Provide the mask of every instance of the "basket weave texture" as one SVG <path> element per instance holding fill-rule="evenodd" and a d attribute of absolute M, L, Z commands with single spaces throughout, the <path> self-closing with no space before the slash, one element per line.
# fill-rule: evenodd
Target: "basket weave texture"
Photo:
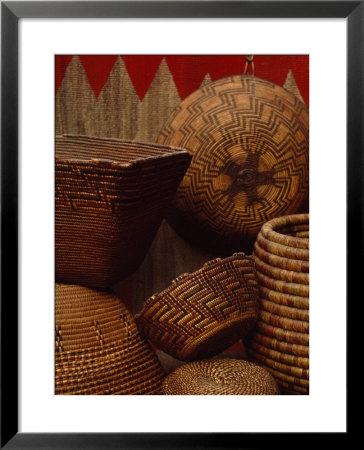
<path fill-rule="evenodd" d="M 274 217 L 296 213 L 308 193 L 308 171 L 309 127 L 307 107 L 294 95 L 278 85 L 249 75 L 238 75 L 217 80 L 207 84 L 190 95 L 174 110 L 158 137 L 159 143 L 184 147 L 193 155 L 192 161 L 179 187 L 171 209 L 167 217 L 171 225 L 185 238 L 209 251 L 228 252 L 239 250 L 249 252 L 262 225 Z"/>
<path fill-rule="evenodd" d="M 144 258 L 168 207 L 189 164 L 191 157 L 184 149 L 165 146 L 112 139 L 68 135 L 56 137 L 56 194 L 55 198 L 56 220 L 56 281 L 60 282 L 100 288 L 108 288 L 135 271 Z"/>
<path fill-rule="evenodd" d="M 155 294 L 146 301 L 140 314 L 135 317 L 141 334 L 147 338 L 162 350 L 179 360 L 190 361 L 205 358 L 216 355 L 236 342 L 248 332 L 256 322 L 258 315 L 258 286 L 255 268 L 253 259 L 242 253 L 237 253 L 225 259 L 218 258 L 208 262 L 199 270 L 191 274 L 185 274 L 174 280 L 170 286 L 159 294 Z"/>
<path fill-rule="evenodd" d="M 259 283 L 260 300 L 259 305 L 259 318 L 255 327 L 249 335 L 245 343 L 247 351 L 251 359 L 264 365 L 272 374 L 283 392 L 301 394 L 308 394 L 309 388 L 309 214 L 297 214 L 276 218 L 264 224 L 255 242 L 253 255 L 256 265 Z"/>
<path fill-rule="evenodd" d="M 160 394 L 161 382 L 164 377 L 164 372 L 155 354 L 144 339 L 140 335 L 132 317 L 121 301 L 112 293 L 108 293 L 74 285 L 56 284 L 55 325 L 55 393 L 61 395 L 95 395 Z"/>
<path fill-rule="evenodd" d="M 164 379 L 162 386 L 162 392 L 166 395 L 279 395 L 279 390 L 274 378 L 266 369 L 256 364 L 247 361 L 227 358 L 225 359 L 212 359 L 193 362 L 182 365 Z"/>

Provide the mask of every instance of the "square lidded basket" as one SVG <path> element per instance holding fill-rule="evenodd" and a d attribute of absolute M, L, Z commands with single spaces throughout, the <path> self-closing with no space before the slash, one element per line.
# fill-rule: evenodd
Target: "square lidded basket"
<path fill-rule="evenodd" d="M 168 207 L 189 165 L 191 157 L 185 149 L 150 143 L 143 143 L 116 139 L 68 135 L 56 136 L 55 173 L 55 251 L 56 281 L 98 288 L 107 288 L 127 277 L 138 268 L 146 254 Z"/>

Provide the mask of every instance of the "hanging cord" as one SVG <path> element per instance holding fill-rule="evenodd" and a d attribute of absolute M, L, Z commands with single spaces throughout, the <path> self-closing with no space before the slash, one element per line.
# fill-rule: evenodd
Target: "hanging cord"
<path fill-rule="evenodd" d="M 251 68 L 251 74 L 253 77 L 255 73 L 254 62 L 254 55 L 246 55 L 245 57 L 246 59 L 245 66 L 243 74 L 249 74 L 248 71 L 249 65 Z"/>

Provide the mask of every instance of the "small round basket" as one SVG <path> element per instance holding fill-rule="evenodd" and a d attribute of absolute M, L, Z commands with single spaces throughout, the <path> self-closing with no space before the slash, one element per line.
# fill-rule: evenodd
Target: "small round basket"
<path fill-rule="evenodd" d="M 264 368 L 256 364 L 247 361 L 227 358 L 225 359 L 210 359 L 188 363 L 181 366 L 165 378 L 162 384 L 162 392 L 166 395 L 279 395 L 279 390 L 276 382 L 273 376 Z"/>
<path fill-rule="evenodd" d="M 282 391 L 289 394 L 308 394 L 309 390 L 309 214 L 297 214 L 277 218 L 265 223 L 256 239 L 253 256 L 256 264 L 260 295 L 259 306 L 259 316 L 256 326 L 245 342 L 246 348 L 251 360 L 264 365 L 276 379 Z"/>
<path fill-rule="evenodd" d="M 199 270 L 191 274 L 185 274 L 174 280 L 170 286 L 159 294 L 155 294 L 145 302 L 143 309 L 135 318 L 141 334 L 165 352 L 182 361 L 191 361 L 215 356 L 246 335 L 254 325 L 258 317 L 258 285 L 254 261 L 243 253 L 237 253 L 225 259 L 218 258 L 207 263 Z"/>
<path fill-rule="evenodd" d="M 88 288 L 72 285 L 56 284 L 55 345 L 55 393 L 59 395 L 106 395 L 137 394 L 160 394 L 161 381 L 164 377 L 164 372 L 155 354 L 139 333 L 131 315 L 121 301 L 112 293 L 100 292 Z"/>

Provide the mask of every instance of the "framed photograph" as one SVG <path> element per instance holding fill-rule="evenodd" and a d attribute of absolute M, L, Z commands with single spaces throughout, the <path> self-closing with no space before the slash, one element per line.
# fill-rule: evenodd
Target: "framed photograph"
<path fill-rule="evenodd" d="M 348 438 L 347 407 L 347 302 L 356 290 L 364 264 L 355 257 L 363 247 L 363 163 L 360 149 L 363 145 L 363 5 L 361 1 L 224 2 L 214 1 L 1 2 L 1 136 L 1 271 L 1 448 L 243 448 L 272 444 L 275 439 L 309 439 L 312 433 L 332 433 Z M 170 344 L 182 340 L 168 335 L 174 318 L 164 326 L 160 318 L 164 306 L 162 292 L 178 304 L 187 281 L 192 292 L 204 290 L 210 303 L 217 291 L 210 292 L 209 279 L 228 273 L 232 265 L 243 264 L 245 275 L 250 262 L 234 250 L 254 256 L 259 280 L 274 293 L 264 293 L 258 336 L 231 347 L 250 322 L 240 317 L 238 334 L 224 328 L 216 341 L 210 336 L 184 348 Z M 269 374 L 281 395 L 252 390 L 240 395 L 215 395 L 210 383 L 209 391 L 179 391 L 160 386 L 160 378 L 189 360 L 204 359 L 213 345 L 226 352 L 224 361 L 250 360 Z M 286 235 L 271 244 L 266 234 L 254 249 L 255 231 L 264 224 L 267 185 L 285 195 L 268 201 L 278 212 L 273 217 L 299 213 L 301 222 L 278 224 Z M 105 291 L 110 285 L 125 305 L 106 306 L 108 324 L 92 316 L 86 331 L 80 318 L 92 313 L 84 308 L 91 294 L 101 302 L 117 302 Z M 270 248 L 295 241 L 298 247 L 278 256 L 297 265 L 278 271 L 289 278 L 295 270 L 295 284 L 277 281 L 277 267 L 268 265 Z M 258 223 L 238 229 L 234 215 L 239 202 Z M 108 338 L 126 328 L 129 341 L 128 348 L 108 349 Z M 209 176 L 205 205 L 220 195 L 226 207 L 214 203 L 215 212 L 193 201 L 204 197 L 201 179 Z M 289 355 L 277 334 L 280 329 L 293 330 Z M 117 364 L 130 364 L 132 377 L 116 380 Z M 158 205 L 168 200 L 171 192 L 177 196 L 165 219 Z M 142 361 L 129 351 L 149 339 Z M 94 350 L 87 346 L 96 339 L 103 352 L 101 370 Z M 221 133 L 232 142 L 215 151 L 210 137 L 217 142 Z M 242 301 L 243 292 L 236 301 L 228 281 L 222 296 L 230 292 L 229 302 Z M 128 198 L 114 196 L 124 178 Z M 188 138 L 200 146 L 198 155 L 191 154 Z M 110 165 L 116 150 L 124 152 L 125 158 Z M 90 381 L 90 369 L 109 374 Z M 310 265 L 310 314 L 308 319 L 308 258 Z M 187 169 L 192 185 L 179 184 Z M 220 165 L 219 150 L 233 162 Z M 246 130 L 243 138 L 236 138 L 235 125 Z M 285 305 L 273 299 L 282 288 Z M 199 166 L 214 159 L 210 172 Z M 204 321 L 215 320 L 206 316 L 210 309 L 203 303 Z M 240 235 L 245 233 L 244 242 L 252 244 L 240 249 Z M 193 299 L 193 311 L 197 311 L 200 294 Z M 310 216 L 310 245 L 308 251 L 308 212 Z M 73 359 L 80 347 L 83 355 L 79 361 Z M 310 373 L 308 390 L 308 325 Z M 187 203 L 194 216 L 182 212 Z M 141 188 L 134 194 L 134 177 Z M 284 183 L 287 172 L 294 182 Z M 292 201 L 287 186 L 296 193 Z M 291 315 L 299 302 L 298 316 Z M 274 157 L 274 170 L 267 166 Z"/>

